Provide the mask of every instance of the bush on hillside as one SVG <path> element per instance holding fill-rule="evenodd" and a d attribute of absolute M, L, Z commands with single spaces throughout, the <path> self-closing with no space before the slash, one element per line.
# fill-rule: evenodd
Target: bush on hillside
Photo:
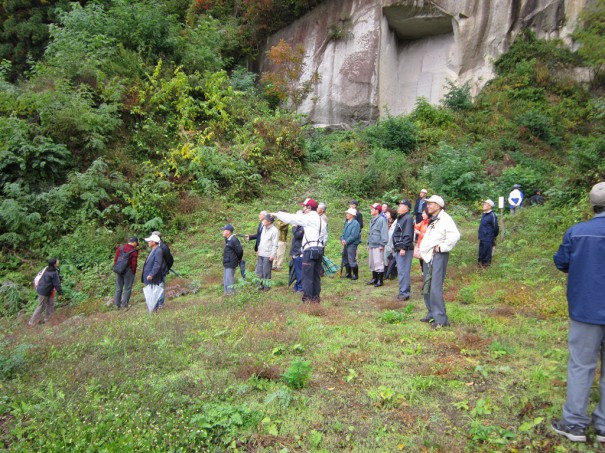
<path fill-rule="evenodd" d="M 399 151 L 407 154 L 413 151 L 416 147 L 418 140 L 418 132 L 414 123 L 407 117 L 402 115 L 398 116 L 394 116 L 388 115 L 387 118 L 380 120 L 375 124 L 366 129 L 366 135 L 371 145 L 375 147 Z"/>
<path fill-rule="evenodd" d="M 485 191 L 486 178 L 479 152 L 479 148 L 471 148 L 467 147 L 455 148 L 446 144 L 442 144 L 436 153 L 432 155 L 429 161 L 423 168 L 423 175 L 430 183 L 435 192 L 449 199 L 466 200 L 475 200 L 477 196 Z"/>
<path fill-rule="evenodd" d="M 446 87 L 447 91 L 442 100 L 443 105 L 447 108 L 454 111 L 462 111 L 470 109 L 472 106 L 471 87 L 469 81 L 460 86 L 457 85 L 452 81 L 448 79 Z"/>

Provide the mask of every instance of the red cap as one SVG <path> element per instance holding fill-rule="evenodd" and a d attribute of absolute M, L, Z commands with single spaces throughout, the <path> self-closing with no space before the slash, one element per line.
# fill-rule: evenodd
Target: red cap
<path fill-rule="evenodd" d="M 380 212 L 382 211 L 382 205 L 378 203 L 375 203 L 369 206 L 373 209 L 375 209 Z"/>
<path fill-rule="evenodd" d="M 317 209 L 318 205 L 317 201 L 314 200 L 314 199 L 307 198 L 304 202 L 300 203 L 303 206 L 308 206 L 312 208 Z"/>

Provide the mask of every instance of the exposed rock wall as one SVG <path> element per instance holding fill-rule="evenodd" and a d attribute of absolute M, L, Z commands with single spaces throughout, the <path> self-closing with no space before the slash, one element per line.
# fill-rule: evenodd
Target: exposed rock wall
<path fill-rule="evenodd" d="M 568 39 L 577 22 L 578 13 L 592 0 L 328 0 L 300 19 L 269 38 L 266 50 L 282 39 L 292 44 L 302 44 L 306 51 L 306 78 L 317 70 L 322 79 L 298 111 L 308 114 L 313 122 L 322 125 L 334 125 L 373 121 L 387 111 L 393 114 L 407 113 L 412 110 L 418 97 L 422 96 L 437 104 L 443 96 L 447 79 L 460 83 L 471 82 L 475 94 L 493 75 L 493 61 L 506 51 L 521 30 L 530 27 L 541 37 Z M 260 71 L 270 70 L 270 63 L 261 57 Z M 341 31 L 339 39 L 330 32 L 331 27 Z"/>

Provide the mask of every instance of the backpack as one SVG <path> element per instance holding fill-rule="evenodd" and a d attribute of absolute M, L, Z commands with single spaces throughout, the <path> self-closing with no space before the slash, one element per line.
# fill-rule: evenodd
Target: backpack
<path fill-rule="evenodd" d="M 126 253 L 124 250 L 124 246 L 121 247 L 121 252 L 118 257 L 113 267 L 113 272 L 120 275 L 124 273 L 127 269 L 130 256 L 130 254 L 139 249 L 135 248 Z"/>
<path fill-rule="evenodd" d="M 47 269 L 47 267 L 46 267 L 40 271 L 34 279 L 33 282 L 34 288 L 37 290 L 41 279 Z"/>
<path fill-rule="evenodd" d="M 161 241 L 160 245 L 161 251 L 162 249 L 162 254 L 163 260 L 166 266 L 166 273 L 168 273 L 171 269 L 173 265 L 174 261 L 173 255 L 171 253 L 170 249 L 166 243 Z"/>

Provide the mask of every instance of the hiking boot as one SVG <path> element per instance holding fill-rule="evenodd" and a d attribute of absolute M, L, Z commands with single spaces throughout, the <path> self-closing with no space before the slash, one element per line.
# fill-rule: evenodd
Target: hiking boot
<path fill-rule="evenodd" d="M 451 326 L 450 325 L 449 323 L 439 323 L 433 322 L 429 324 L 432 329 L 436 329 L 437 330 L 447 327 Z"/>
<path fill-rule="evenodd" d="M 373 271 L 372 274 L 373 277 L 372 280 L 369 281 L 365 284 L 370 285 L 374 285 L 377 281 L 377 272 Z"/>
<path fill-rule="evenodd" d="M 601 443 L 605 443 L 605 430 L 600 430 L 596 429 L 596 440 Z"/>
<path fill-rule="evenodd" d="M 564 425 L 562 421 L 554 421 L 551 425 L 552 429 L 558 434 L 563 436 L 574 442 L 586 442 L 586 438 L 585 429 L 579 426 L 575 425 Z M 597 436 L 598 439 L 598 433 Z"/>
<path fill-rule="evenodd" d="M 352 280 L 358 280 L 358 268 L 356 265 L 355 267 L 351 267 L 352 274 L 351 279 Z"/>
<path fill-rule="evenodd" d="M 350 279 L 352 278 L 351 271 L 351 267 L 348 265 L 345 266 L 346 272 L 346 274 L 340 277 L 343 278 Z"/>
<path fill-rule="evenodd" d="M 411 298 L 409 296 L 405 296 L 400 294 L 397 297 L 397 301 L 407 301 Z"/>
<path fill-rule="evenodd" d="M 429 323 L 433 322 L 434 320 L 434 318 L 427 316 L 425 317 L 420 319 L 420 322 Z"/>

